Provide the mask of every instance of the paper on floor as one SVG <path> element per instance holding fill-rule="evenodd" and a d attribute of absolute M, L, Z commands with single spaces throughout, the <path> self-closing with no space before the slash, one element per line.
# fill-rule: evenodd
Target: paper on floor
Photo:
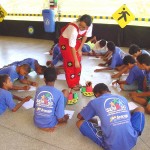
<path fill-rule="evenodd" d="M 112 83 L 117 80 L 113 80 L 110 85 L 111 86 L 117 89 L 118 92 L 121 92 L 121 89 L 119 84 L 117 83 L 116 82 L 113 86 Z"/>
<path fill-rule="evenodd" d="M 66 80 L 65 74 L 60 74 L 58 75 L 57 76 L 57 80 Z"/>
<path fill-rule="evenodd" d="M 18 90 L 18 92 L 29 91 L 36 91 L 36 87 L 32 86 L 31 85 L 29 90 Z"/>
<path fill-rule="evenodd" d="M 31 98 L 29 101 L 24 103 L 22 106 L 26 109 L 34 108 L 33 107 L 34 102 Z"/>
<path fill-rule="evenodd" d="M 92 60 L 96 60 L 94 59 L 99 60 L 102 58 L 100 58 L 92 57 L 88 57 L 88 59 Z"/>
<path fill-rule="evenodd" d="M 94 70 L 97 69 L 103 69 L 107 67 L 108 66 L 94 66 Z"/>
<path fill-rule="evenodd" d="M 128 103 L 129 109 L 131 111 L 138 107 L 134 102 L 130 102 Z"/>
<path fill-rule="evenodd" d="M 43 54 L 47 55 L 51 54 L 49 52 L 44 52 Z"/>
<path fill-rule="evenodd" d="M 73 117 L 74 111 L 69 110 L 65 110 L 65 114 L 68 114 L 69 115 L 69 119 L 71 119 Z"/>

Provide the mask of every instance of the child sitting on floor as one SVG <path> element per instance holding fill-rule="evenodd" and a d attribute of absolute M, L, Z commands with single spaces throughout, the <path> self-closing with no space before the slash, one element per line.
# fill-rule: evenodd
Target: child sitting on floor
<path fill-rule="evenodd" d="M 146 54 L 141 54 L 143 55 L 139 55 L 137 58 L 137 63 L 138 67 L 142 70 L 145 70 L 145 75 L 146 75 L 143 86 L 144 90 L 142 93 L 142 91 L 132 92 L 129 94 L 133 101 L 137 102 L 137 103 L 142 105 L 146 107 L 145 108 L 146 112 L 150 114 L 150 56 Z"/>
<path fill-rule="evenodd" d="M 134 90 L 132 91 L 139 90 L 143 90 L 144 74 L 140 68 L 139 70 L 139 68 L 136 64 L 135 60 L 132 56 L 128 55 L 126 56 L 125 56 L 123 60 L 123 64 L 129 69 L 129 74 L 126 80 L 124 81 L 119 80 L 115 81 L 112 83 L 113 85 L 118 83 L 119 84 L 121 89 L 124 90 Z"/>
<path fill-rule="evenodd" d="M 78 120 L 76 124 L 82 134 L 90 139 L 94 142 L 99 146 L 106 150 L 131 150 L 136 144 L 138 137 L 141 135 L 144 128 L 145 122 L 144 109 L 141 107 L 134 109 L 132 114 L 131 115 L 129 110 L 128 103 L 128 102 L 126 98 L 122 96 L 111 94 L 110 91 L 106 85 L 102 83 L 100 83 L 94 86 L 93 92 L 96 98 L 90 101 L 80 112 L 77 116 Z M 98 125 L 97 121 L 95 121 L 93 117 L 95 117 L 97 115 L 101 122 L 101 125 Z"/>
<path fill-rule="evenodd" d="M 13 95 L 7 90 L 10 90 L 12 87 L 12 83 L 9 76 L 7 75 L 0 75 L 0 98 L 1 96 L 0 101 L 0 115 L 4 113 L 6 110 L 8 108 L 14 112 L 16 112 L 23 104 L 31 99 L 31 98 L 32 97 L 28 96 L 24 98 L 19 97 L 15 95 Z M 15 103 L 13 100 L 13 98 L 18 100 L 21 101 L 20 103 L 16 104 Z"/>
<path fill-rule="evenodd" d="M 55 68 L 50 67 L 52 68 L 47 68 L 44 73 L 44 80 L 46 84 L 47 85 L 42 86 L 37 89 L 34 101 L 34 109 L 35 107 L 34 116 L 34 122 L 37 127 L 45 131 L 54 131 L 54 129 L 57 124 L 66 123 L 69 118 L 69 116 L 64 114 L 64 109 L 67 102 L 67 97 L 68 99 L 69 94 L 68 90 L 63 90 L 62 92 L 55 88 L 54 85 L 57 75 Z"/>

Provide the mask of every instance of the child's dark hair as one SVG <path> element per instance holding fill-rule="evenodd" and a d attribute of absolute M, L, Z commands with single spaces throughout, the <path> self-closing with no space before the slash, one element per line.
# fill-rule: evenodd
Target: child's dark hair
<path fill-rule="evenodd" d="M 76 21 L 80 21 L 81 23 L 81 21 L 85 22 L 88 27 L 91 25 L 93 20 L 91 16 L 86 14 L 82 16 Z"/>
<path fill-rule="evenodd" d="M 46 82 L 54 82 L 55 81 L 57 77 L 57 73 L 55 68 L 53 67 L 48 67 L 44 72 L 45 83 Z"/>
<path fill-rule="evenodd" d="M 131 46 L 130 44 L 129 50 L 129 54 L 132 55 L 133 55 L 139 51 L 140 51 L 140 47 L 138 45 L 134 44 L 132 44 Z"/>
<path fill-rule="evenodd" d="M 95 86 L 93 90 L 93 93 L 96 94 L 98 93 L 103 94 L 104 91 L 110 92 L 109 88 L 107 87 L 108 86 L 103 83 L 100 83 L 96 85 Z"/>
<path fill-rule="evenodd" d="M 2 74 L 4 75 L 0 75 L 0 88 L 3 88 L 4 81 L 5 83 L 6 81 L 7 80 L 9 76 L 6 74 Z"/>
<path fill-rule="evenodd" d="M 135 64 L 136 61 L 135 60 L 131 55 L 128 55 L 123 58 L 123 63 L 124 65 L 128 65 L 130 63 L 131 64 Z"/>
<path fill-rule="evenodd" d="M 31 69 L 29 65 L 28 64 L 24 64 L 19 67 L 23 67 L 24 70 L 28 73 L 32 72 L 31 71 Z"/>
<path fill-rule="evenodd" d="M 44 73 L 47 68 L 46 66 L 39 65 L 42 69 L 42 74 L 44 74 Z"/>
<path fill-rule="evenodd" d="M 115 46 L 114 42 L 110 41 L 108 41 L 107 46 L 108 50 L 109 50 L 113 52 L 115 51 Z"/>
<path fill-rule="evenodd" d="M 150 66 L 150 56 L 147 54 L 141 54 L 143 55 L 139 55 L 137 58 L 137 61 L 141 64 L 146 64 L 144 65 Z"/>
<path fill-rule="evenodd" d="M 102 39 L 101 39 L 99 43 L 100 47 L 104 47 L 106 44 L 106 40 Z"/>

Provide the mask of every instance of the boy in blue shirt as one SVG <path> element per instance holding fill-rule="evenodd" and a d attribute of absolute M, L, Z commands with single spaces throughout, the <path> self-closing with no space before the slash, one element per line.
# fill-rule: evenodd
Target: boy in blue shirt
<path fill-rule="evenodd" d="M 10 64 L 8 66 L 17 65 L 15 66 L 20 66 L 24 64 L 28 64 L 30 67 L 32 72 L 33 71 L 34 71 L 38 74 L 43 74 L 46 68 L 46 66 L 39 65 L 38 61 L 35 59 L 31 58 L 27 58 L 21 61 L 17 61 Z M 6 67 L 7 67 L 7 66 L 3 66 Z"/>
<path fill-rule="evenodd" d="M 19 80 L 21 83 L 30 85 L 35 86 L 37 85 L 36 82 L 33 82 L 28 80 L 23 77 L 28 75 L 27 74 L 30 72 L 30 68 L 29 65 L 25 64 L 24 65 L 18 66 L 12 65 L 14 66 L 3 67 L 5 68 L 0 69 L 0 74 L 5 74 L 9 75 L 9 76 L 11 80 L 11 82 L 15 82 L 14 81 L 19 79 Z M 25 87 L 15 86 L 13 84 L 12 89 L 13 90 L 29 90 L 30 88 L 30 86 L 23 86 Z"/>
<path fill-rule="evenodd" d="M 113 85 L 118 83 L 119 84 L 121 89 L 124 90 L 143 90 L 144 74 L 140 68 L 139 70 L 139 67 L 134 63 L 136 63 L 134 58 L 132 56 L 129 55 L 125 56 L 123 60 L 123 64 L 128 68 L 129 71 L 130 69 L 129 74 L 126 80 L 125 81 L 121 81 L 119 80 L 115 81 L 112 83 Z"/>
<path fill-rule="evenodd" d="M 132 92 L 129 94 L 133 101 L 137 102 L 137 103 L 142 105 L 145 106 L 145 111 L 150 114 L 150 56 L 146 54 L 141 54 L 143 55 L 139 55 L 137 58 L 137 63 L 138 67 L 142 70 L 145 70 L 145 77 L 143 86 L 144 90 L 142 93 L 142 91 Z"/>
<path fill-rule="evenodd" d="M 129 50 L 129 54 L 136 58 L 140 55 L 143 54 L 145 54 L 150 55 L 146 50 L 141 50 L 139 46 L 135 44 L 131 44 L 133 45 L 130 45 Z"/>
<path fill-rule="evenodd" d="M 63 90 L 62 92 L 55 88 L 54 85 L 57 75 L 55 68 L 50 67 L 52 68 L 47 68 L 44 73 L 44 80 L 46 84 L 47 85 L 42 86 L 37 89 L 34 101 L 34 109 L 35 107 L 34 116 L 34 122 L 37 127 L 45 131 L 54 131 L 54 129 L 57 124 L 66 123 L 69 118 L 69 116 L 64 114 L 64 110 L 67 99 L 69 94 L 68 90 Z"/>
<path fill-rule="evenodd" d="M 84 107 L 78 115 L 77 117 L 80 121 L 77 121 L 77 126 L 80 130 L 81 133 L 89 138 L 97 144 L 102 147 L 106 150 L 129 150 L 133 148 L 136 144 L 138 136 L 140 136 L 143 130 L 145 122 L 144 111 L 143 107 L 139 107 L 134 110 L 132 115 L 130 115 L 130 112 L 128 106 L 128 102 L 126 98 L 118 95 L 115 95 L 111 94 L 108 88 L 105 84 L 101 83 L 99 83 L 94 87 L 93 91 L 96 98 L 88 103 L 86 107 Z M 100 118 L 101 122 L 101 126 L 100 126 L 96 123 L 97 122 L 93 123 L 91 122 L 95 122 L 91 119 L 95 116 L 97 116 Z"/>
<path fill-rule="evenodd" d="M 31 98 L 32 97 L 28 96 L 24 98 L 19 97 L 11 94 L 8 90 L 10 90 L 12 87 L 12 83 L 9 76 L 7 75 L 0 75 L 0 115 L 4 113 L 6 110 L 8 108 L 14 112 L 16 112 L 23 104 L 31 99 Z M 13 100 L 13 98 L 17 99 L 17 100 L 21 101 L 20 103 L 16 104 L 15 103 Z"/>
<path fill-rule="evenodd" d="M 110 64 L 108 67 L 101 69 L 97 69 L 93 72 L 99 72 L 105 70 L 110 70 L 114 69 L 119 70 L 123 68 L 125 66 L 121 66 L 123 65 L 123 58 L 124 58 L 126 54 L 118 47 L 116 47 L 114 43 L 110 41 L 107 43 L 108 52 L 109 51 L 113 52 L 112 53 L 112 57 L 110 61 L 109 59 L 105 64 L 99 64 L 99 66 L 104 66 Z M 120 65 L 121 67 L 121 68 L 119 67 Z"/>

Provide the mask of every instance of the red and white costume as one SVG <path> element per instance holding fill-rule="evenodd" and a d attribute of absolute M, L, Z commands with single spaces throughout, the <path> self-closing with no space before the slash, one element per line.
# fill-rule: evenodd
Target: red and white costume
<path fill-rule="evenodd" d="M 73 22 L 75 23 L 70 23 L 63 27 L 61 31 L 61 35 L 59 39 L 59 44 L 63 58 L 64 70 L 65 70 L 66 78 L 67 83 L 69 88 L 72 88 L 79 84 L 80 77 L 81 71 L 81 58 L 78 53 L 78 50 L 81 44 L 82 40 L 82 39 L 84 36 L 89 37 L 91 37 L 92 33 L 93 24 L 88 29 L 83 31 L 79 30 L 78 23 L 79 22 Z M 80 64 L 80 68 L 76 68 L 75 65 L 75 61 L 72 52 L 71 47 L 76 49 L 76 53 L 78 60 Z"/>

